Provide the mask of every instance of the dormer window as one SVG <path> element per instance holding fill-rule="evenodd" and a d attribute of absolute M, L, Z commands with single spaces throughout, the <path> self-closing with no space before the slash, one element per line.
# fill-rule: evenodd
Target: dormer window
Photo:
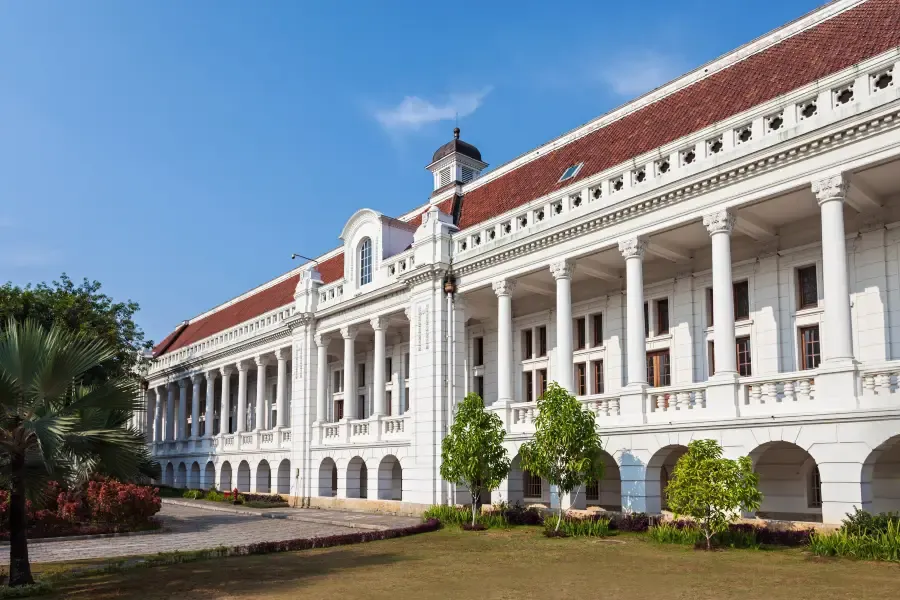
<path fill-rule="evenodd" d="M 565 181 L 572 178 L 577 174 L 581 167 L 582 167 L 583 163 L 578 163 L 580 164 L 570 166 L 565 170 L 560 179 L 559 182 Z"/>
<path fill-rule="evenodd" d="M 365 237 L 361 243 L 359 249 L 359 285 L 363 286 L 372 282 L 372 245 L 371 238 Z"/>

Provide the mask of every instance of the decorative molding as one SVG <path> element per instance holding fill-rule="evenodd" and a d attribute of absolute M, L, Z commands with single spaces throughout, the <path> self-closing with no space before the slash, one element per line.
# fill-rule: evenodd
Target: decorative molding
<path fill-rule="evenodd" d="M 502 279 L 504 280 L 495 281 L 492 285 L 493 290 L 498 297 L 503 296 L 510 296 L 515 288 L 515 281 L 511 279 Z"/>
<path fill-rule="evenodd" d="M 554 278 L 558 280 L 561 279 L 571 279 L 574 272 L 575 266 L 574 261 L 568 260 L 562 260 L 557 262 L 552 263 L 549 268 Z"/>
<path fill-rule="evenodd" d="M 448 269 L 443 265 L 425 265 L 417 266 L 416 270 L 410 272 L 402 278 L 402 282 L 409 288 L 421 283 L 429 282 L 443 279 Z"/>
<path fill-rule="evenodd" d="M 849 187 L 849 183 L 846 177 L 841 174 L 837 174 L 817 180 L 812 182 L 812 191 L 820 205 L 828 201 L 835 200 L 844 201 Z"/>
<path fill-rule="evenodd" d="M 290 356 L 290 348 L 286 347 L 278 348 L 274 353 L 276 360 L 281 361 L 286 361 Z"/>
<path fill-rule="evenodd" d="M 182 390 L 184 390 L 187 386 L 189 379 L 184 377 L 178 379 L 177 382 L 178 387 Z"/>
<path fill-rule="evenodd" d="M 624 259 L 635 258 L 643 259 L 647 243 L 645 239 L 641 237 L 634 237 L 630 238 L 622 239 L 618 241 L 618 248 Z"/>
<path fill-rule="evenodd" d="M 215 369 L 212 369 L 205 372 L 205 377 L 208 385 L 212 384 L 219 375 L 219 370 Z"/>
<path fill-rule="evenodd" d="M 327 347 L 331 340 L 331 335 L 327 333 L 316 333 L 314 336 L 315 344 L 316 342 L 317 347 L 323 347 L 323 346 Z"/>
<path fill-rule="evenodd" d="M 358 332 L 358 328 L 352 325 L 348 325 L 340 328 L 340 334 L 344 340 L 354 340 L 357 336 Z"/>
<path fill-rule="evenodd" d="M 220 374 L 221 374 L 223 378 L 228 377 L 234 372 L 234 367 L 231 365 L 224 365 L 219 368 Z"/>
<path fill-rule="evenodd" d="M 710 235 L 721 233 L 731 234 L 735 224 L 735 217 L 734 212 L 727 209 L 722 209 L 708 214 L 703 217 L 703 223 Z"/>
<path fill-rule="evenodd" d="M 379 331 L 387 328 L 387 319 L 382 316 L 377 316 L 370 319 L 370 324 L 373 330 Z"/>

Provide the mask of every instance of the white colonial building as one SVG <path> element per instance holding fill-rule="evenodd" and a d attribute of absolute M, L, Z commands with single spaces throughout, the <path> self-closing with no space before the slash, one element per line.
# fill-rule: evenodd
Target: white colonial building
<path fill-rule="evenodd" d="M 147 418 L 142 420 L 167 483 L 287 494 L 303 505 L 416 511 L 427 505 L 465 499 L 439 476 L 440 446 L 458 401 L 468 392 L 477 391 L 505 424 L 511 457 L 534 430 L 535 401 L 549 381 L 558 381 L 594 412 L 608 454 L 605 480 L 565 503 L 658 512 L 670 469 L 692 438 L 716 438 L 730 456 L 751 455 L 765 494 L 759 516 L 837 522 L 855 506 L 878 511 L 900 508 L 900 87 L 900 0 L 836 1 L 489 172 L 478 149 L 456 137 L 433 156 L 434 189 L 427 204 L 397 218 L 360 208 L 341 231 L 339 248 L 179 326 L 156 349 L 147 380 Z M 515 458 L 512 474 L 491 499 L 551 503 L 550 486 L 520 469 Z"/>

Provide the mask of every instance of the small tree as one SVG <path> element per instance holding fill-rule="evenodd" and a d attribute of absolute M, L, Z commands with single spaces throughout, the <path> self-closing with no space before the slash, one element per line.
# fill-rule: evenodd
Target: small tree
<path fill-rule="evenodd" d="M 485 411 L 482 398 L 478 394 L 469 393 L 458 407 L 449 435 L 442 440 L 442 454 L 441 475 L 445 480 L 466 487 L 472 496 L 472 526 L 476 523 L 477 500 L 483 491 L 490 491 L 498 487 L 507 476 L 510 468 L 510 462 L 507 451 L 503 446 L 505 432 L 502 421 L 496 413 L 489 413 Z"/>
<path fill-rule="evenodd" d="M 595 415 L 585 407 L 571 394 L 554 382 L 537 402 L 538 415 L 535 420 L 536 432 L 533 440 L 522 445 L 520 449 L 521 463 L 523 468 L 557 486 L 561 497 L 578 489 L 586 483 L 602 479 L 603 473 L 602 447 L 595 420 Z M 563 514 L 561 501 L 556 527 L 557 531 Z"/>
<path fill-rule="evenodd" d="M 688 452 L 678 460 L 666 491 L 669 506 L 676 516 L 689 516 L 697 521 L 706 538 L 707 549 L 711 549 L 711 539 L 714 534 L 726 531 L 730 523 L 740 516 L 740 510 L 751 511 L 759 508 L 762 496 L 758 489 L 758 475 L 754 473 L 751 460 L 746 456 L 734 460 L 722 457 L 722 447 L 715 440 L 693 440 L 688 447 Z"/>

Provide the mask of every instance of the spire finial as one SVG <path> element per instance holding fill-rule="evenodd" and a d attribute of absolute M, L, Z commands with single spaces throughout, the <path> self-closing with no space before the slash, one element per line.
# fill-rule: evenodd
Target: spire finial
<path fill-rule="evenodd" d="M 459 139 L 460 135 L 460 129 L 459 127 L 455 127 L 453 131 L 454 135 L 454 139 Z"/>

